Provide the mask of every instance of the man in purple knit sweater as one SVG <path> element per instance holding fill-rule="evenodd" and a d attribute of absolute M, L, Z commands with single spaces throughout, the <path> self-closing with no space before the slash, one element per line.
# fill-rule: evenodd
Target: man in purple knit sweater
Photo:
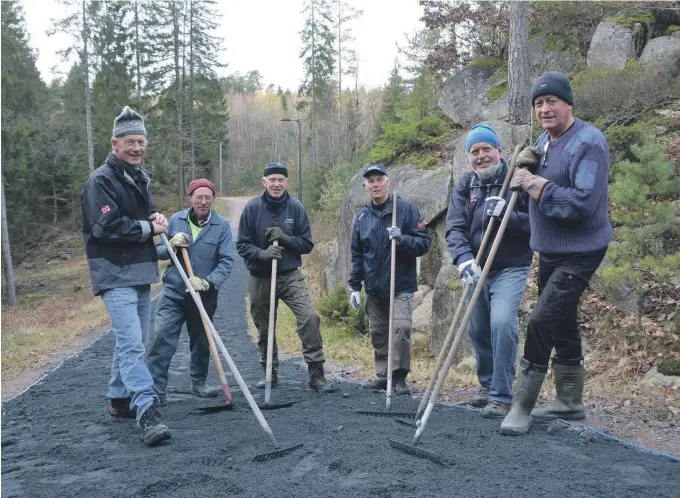
<path fill-rule="evenodd" d="M 511 188 L 525 191 L 530 195 L 529 208 L 531 231 L 530 246 L 539 256 L 539 298 L 529 321 L 526 341 L 512 406 L 500 427 L 501 434 L 522 435 L 528 431 L 533 417 L 542 420 L 586 418 L 582 397 L 584 382 L 583 357 L 578 319 L 579 299 L 602 260 L 613 234 L 608 217 L 608 174 L 610 163 L 608 144 L 600 130 L 572 116 L 573 97 L 570 83 L 563 74 L 547 71 L 534 82 L 531 92 L 532 104 L 537 118 L 545 131 L 538 139 L 535 147 L 528 147 L 521 152 L 517 161 L 518 168 L 511 181 Z M 546 373 L 554 346 L 553 367 L 557 396 L 547 407 L 533 409 Z"/>

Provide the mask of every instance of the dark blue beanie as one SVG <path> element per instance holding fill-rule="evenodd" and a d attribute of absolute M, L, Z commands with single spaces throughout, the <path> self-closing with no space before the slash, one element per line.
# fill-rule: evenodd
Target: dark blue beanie
<path fill-rule="evenodd" d="M 531 92 L 532 107 L 536 97 L 547 95 L 553 95 L 558 97 L 570 105 L 574 105 L 574 101 L 570 82 L 566 76 L 558 72 L 546 72 L 535 80 Z"/>
<path fill-rule="evenodd" d="M 284 175 L 287 179 L 288 175 L 288 171 L 287 167 L 283 164 L 277 162 L 273 162 L 266 165 L 264 172 L 264 177 L 268 176 L 272 174 L 279 174 Z"/>
<path fill-rule="evenodd" d="M 485 142 L 490 144 L 500 149 L 500 143 L 496 132 L 492 126 L 481 124 L 473 127 L 468 133 L 466 139 L 466 149 L 469 154 L 471 146 L 476 143 Z"/>

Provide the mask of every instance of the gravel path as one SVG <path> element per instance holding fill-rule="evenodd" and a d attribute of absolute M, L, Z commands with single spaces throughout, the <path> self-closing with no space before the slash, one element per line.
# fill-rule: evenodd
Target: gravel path
<path fill-rule="evenodd" d="M 167 444 L 154 448 L 144 447 L 133 421 L 111 421 L 106 414 L 106 389 L 114 340 L 110 333 L 27 392 L 2 406 L 2 497 L 152 497 L 238 496 L 243 497 L 325 496 L 398 497 L 462 496 L 631 497 L 638 496 L 677 497 L 680 484 L 680 463 L 628 449 L 607 440 L 590 438 L 563 429 L 549 435 L 544 426 L 536 426 L 526 437 L 514 438 L 497 435 L 498 421 L 483 420 L 476 411 L 440 406 L 435 410 L 420 445 L 440 453 L 452 462 L 448 468 L 407 455 L 389 447 L 389 437 L 409 441 L 414 431 L 389 419 L 356 415 L 356 409 L 381 409 L 385 397 L 337 379 L 338 391 L 325 394 L 310 392 L 302 359 L 282 362 L 280 387 L 273 390 L 273 401 L 298 401 L 292 408 L 263 412 L 283 447 L 302 442 L 304 447 L 278 460 L 252 463 L 253 456 L 272 449 L 230 375 L 235 404 L 234 411 L 201 416 L 192 413 L 193 408 L 220 403 L 220 399 L 205 401 L 188 395 L 188 341 L 185 333 L 171 368 L 169 406 L 163 411 L 174 436 Z M 215 324 L 248 385 L 253 385 L 261 376 L 256 346 L 248 339 L 244 303 L 248 275 L 239 258 L 232 275 L 221 291 Z M 415 409 L 416 401 L 400 397 L 393 401 L 394 410 Z"/>

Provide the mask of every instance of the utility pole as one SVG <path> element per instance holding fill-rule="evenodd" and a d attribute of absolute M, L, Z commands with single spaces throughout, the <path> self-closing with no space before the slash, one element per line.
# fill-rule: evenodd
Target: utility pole
<path fill-rule="evenodd" d="M 279 121 L 286 122 L 297 122 L 298 134 L 298 200 L 303 204 L 303 198 L 302 194 L 303 188 L 302 156 L 302 119 L 297 119 L 283 118 Z"/>

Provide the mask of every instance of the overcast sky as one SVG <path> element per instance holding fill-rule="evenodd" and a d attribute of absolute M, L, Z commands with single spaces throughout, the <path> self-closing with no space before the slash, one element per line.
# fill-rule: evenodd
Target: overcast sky
<path fill-rule="evenodd" d="M 272 83 L 295 91 L 299 85 L 302 74 L 301 62 L 299 58 L 303 0 L 218 0 L 219 9 L 222 15 L 221 24 L 218 34 L 223 37 L 225 50 L 220 60 L 228 65 L 223 74 L 259 69 L 265 86 Z M 359 71 L 360 83 L 370 87 L 383 84 L 387 79 L 397 53 L 396 44 L 404 45 L 406 34 L 412 35 L 421 25 L 420 20 L 422 10 L 417 0 L 349 0 L 350 4 L 364 10 L 363 16 L 352 24 L 359 58 Z M 64 8 L 53 0 L 22 0 L 31 45 L 38 53 L 38 68 L 46 81 L 56 78 L 52 68 L 57 65 L 57 70 L 66 73 L 69 65 L 60 64 L 60 59 L 55 52 L 74 43 L 69 37 L 62 34 L 48 37 L 45 32 L 52 27 L 51 19 L 63 17 Z"/>

